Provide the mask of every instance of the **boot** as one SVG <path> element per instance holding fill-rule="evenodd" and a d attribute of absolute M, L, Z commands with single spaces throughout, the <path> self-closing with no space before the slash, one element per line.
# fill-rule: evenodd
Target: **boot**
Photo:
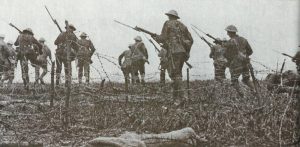
<path fill-rule="evenodd" d="M 234 83 L 232 86 L 235 88 L 238 94 L 241 98 L 244 98 L 244 95 L 240 88 L 239 84 L 238 83 Z"/>
<path fill-rule="evenodd" d="M 40 83 L 43 85 L 45 85 L 44 81 L 42 80 L 44 79 L 40 79 Z"/>
<path fill-rule="evenodd" d="M 253 82 L 249 81 L 251 80 L 249 79 L 246 80 L 242 80 L 242 82 L 246 85 L 253 91 L 254 87 L 254 86 Z"/>

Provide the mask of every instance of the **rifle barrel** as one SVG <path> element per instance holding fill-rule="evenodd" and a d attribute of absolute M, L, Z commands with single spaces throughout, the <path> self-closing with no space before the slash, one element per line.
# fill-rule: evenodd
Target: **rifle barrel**
<path fill-rule="evenodd" d="M 114 20 L 115 22 L 127 27 L 128 27 L 135 30 L 135 28 L 126 24 L 116 20 Z"/>

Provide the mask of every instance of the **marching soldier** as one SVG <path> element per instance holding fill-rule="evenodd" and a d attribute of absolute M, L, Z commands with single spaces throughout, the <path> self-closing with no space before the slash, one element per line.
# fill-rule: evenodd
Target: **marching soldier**
<path fill-rule="evenodd" d="M 121 67 L 121 69 L 123 73 L 125 80 L 125 89 L 128 90 L 128 85 L 130 82 L 130 74 L 132 78 L 133 75 L 132 70 L 132 59 L 131 59 L 132 57 L 133 45 L 130 45 L 128 46 L 129 50 L 125 50 L 119 57 L 118 59 L 119 63 L 119 64 Z M 122 61 L 123 57 L 124 59 L 123 64 Z"/>
<path fill-rule="evenodd" d="M 167 70 L 168 63 L 167 62 L 167 50 L 163 48 L 162 48 L 159 53 L 158 56 L 159 58 L 160 56 L 160 82 L 161 84 L 165 84 L 165 74 Z"/>
<path fill-rule="evenodd" d="M 78 69 L 79 67 L 78 73 L 78 77 L 79 83 L 82 83 L 82 79 L 83 73 L 84 70 L 84 75 L 86 79 L 86 83 L 89 83 L 89 74 L 90 70 L 91 58 L 96 49 L 91 41 L 86 39 L 87 38 L 87 34 L 83 32 L 80 36 L 81 38 L 82 39 L 78 40 L 78 45 L 79 43 L 80 47 L 77 54 L 78 62 Z"/>
<path fill-rule="evenodd" d="M 215 42 L 214 41 L 215 45 L 212 46 L 211 51 L 209 55 L 209 57 L 213 59 L 214 63 L 215 73 L 215 80 L 218 81 L 222 82 L 222 80 L 226 79 L 225 72 L 227 65 L 227 60 L 224 55 L 226 50 L 225 48 Z M 218 39 L 221 43 L 221 39 L 217 38 L 217 41 Z"/>
<path fill-rule="evenodd" d="M 70 77 L 72 73 L 72 69 L 71 65 L 69 70 L 68 68 L 67 59 L 67 47 L 70 47 L 71 53 L 70 52 L 71 59 L 69 60 L 74 61 L 75 59 L 75 52 L 77 52 L 79 47 L 77 43 L 78 39 L 74 33 L 74 31 L 77 29 L 71 24 L 69 24 L 68 27 L 66 25 L 66 31 L 61 33 L 60 34 L 57 38 L 54 43 L 58 47 L 56 51 L 56 61 L 57 65 L 56 74 L 56 84 L 59 85 L 62 67 L 62 63 L 64 65 L 65 73 L 65 75 L 70 75 Z M 66 80 L 71 78 L 72 77 L 67 78 L 69 77 L 65 76 L 66 78 L 65 84 L 67 85 L 68 82 L 72 82 L 70 81 Z"/>
<path fill-rule="evenodd" d="M 48 58 L 52 61 L 51 51 L 47 45 L 45 43 L 46 40 L 44 38 L 40 38 L 39 41 L 42 45 L 43 46 L 42 49 L 42 54 L 37 57 L 37 65 L 35 67 L 35 84 L 38 84 L 39 80 L 40 82 L 40 83 L 44 85 L 45 84 L 43 79 L 44 77 L 47 73 L 47 58 L 50 57 Z M 43 71 L 41 75 L 40 74 L 40 69 L 41 67 Z"/>
<path fill-rule="evenodd" d="M 25 89 L 29 90 L 29 85 L 28 64 L 28 59 L 34 66 L 37 62 L 37 52 L 40 54 L 42 54 L 42 45 L 34 38 L 32 30 L 30 28 L 26 28 L 28 29 L 23 30 L 22 34 L 19 35 L 15 43 L 14 44 L 15 46 L 19 46 L 19 49 L 18 54 L 21 64 L 22 76 L 23 82 Z M 33 46 L 35 45 L 36 47 Z"/>
<path fill-rule="evenodd" d="M 250 45 L 246 39 L 238 35 L 237 34 L 237 28 L 233 25 L 229 25 L 225 30 L 227 31 L 227 34 L 230 38 L 230 40 L 221 44 L 221 45 L 227 49 L 225 56 L 228 60 L 229 68 L 231 76 L 231 82 L 233 86 L 237 91 L 239 95 L 243 97 L 243 93 L 241 92 L 240 87 L 238 82 L 238 78 L 242 75 L 242 82 L 246 85 L 252 90 L 253 90 L 254 86 L 252 82 L 251 84 L 250 78 L 249 67 L 248 65 L 250 61 L 249 56 L 252 55 L 253 51 Z"/>
<path fill-rule="evenodd" d="M 4 74 L 2 80 L 1 78 L 1 83 L 5 82 L 3 81 L 9 80 L 8 83 L 10 85 L 11 85 L 14 78 L 14 74 L 16 58 L 16 53 L 14 48 L 13 47 L 13 43 L 12 41 L 8 41 L 7 46 L 8 44 L 8 52 L 9 52 L 8 56 L 5 61 L 5 66 L 3 66 L 7 69 L 5 71 L 4 69 Z"/>
<path fill-rule="evenodd" d="M 0 80 L 2 78 L 4 65 L 5 61 L 2 59 L 4 59 L 1 55 L 0 68 Z M 0 34 L 0 42 L 1 44 L 0 45 L 3 46 L 7 46 L 5 42 L 4 43 L 5 35 L 4 34 Z"/>
<path fill-rule="evenodd" d="M 176 100 L 175 105 L 178 105 L 183 104 L 182 98 L 184 98 L 184 94 L 181 87 L 182 77 L 182 69 L 184 62 L 188 60 L 191 47 L 193 43 L 193 39 L 190 33 L 187 28 L 183 23 L 178 20 L 180 18 L 175 10 L 172 10 L 167 13 L 164 13 L 168 16 L 169 20 L 167 20 L 164 24 L 160 35 L 152 36 L 160 43 L 162 43 L 166 45 L 168 54 L 167 56 L 168 60 L 168 69 L 169 75 L 173 82 L 172 86 L 173 88 L 173 98 Z"/>
<path fill-rule="evenodd" d="M 142 43 L 142 38 L 139 36 L 138 36 L 134 38 L 135 42 L 133 46 L 132 61 L 133 75 L 134 73 L 133 77 L 132 77 L 135 82 L 138 83 L 140 82 L 139 77 L 139 73 L 141 77 L 141 83 L 144 84 L 145 82 L 145 63 L 146 61 L 149 65 L 148 57 L 148 53 L 146 48 L 143 42 Z"/>

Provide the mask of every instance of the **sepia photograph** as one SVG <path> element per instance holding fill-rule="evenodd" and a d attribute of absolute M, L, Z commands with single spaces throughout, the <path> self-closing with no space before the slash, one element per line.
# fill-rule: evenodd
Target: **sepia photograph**
<path fill-rule="evenodd" d="M 296 147 L 300 145 L 300 0 L 130 0 L 0 0 L 0 147 L 166 147 L 261 147 L 265 146 L 282 147 Z"/>

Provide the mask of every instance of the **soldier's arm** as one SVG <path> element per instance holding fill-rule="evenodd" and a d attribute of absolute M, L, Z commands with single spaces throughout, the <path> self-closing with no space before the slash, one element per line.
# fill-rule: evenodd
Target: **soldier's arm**
<path fill-rule="evenodd" d="M 63 35 L 64 37 L 63 33 L 60 33 L 59 35 L 54 42 L 55 45 L 58 45 L 62 43 L 63 41 Z"/>
<path fill-rule="evenodd" d="M 21 36 L 18 36 L 18 37 L 14 44 L 15 46 L 19 46 L 19 37 Z"/>
<path fill-rule="evenodd" d="M 94 53 L 96 49 L 95 48 L 92 42 L 93 41 L 88 41 L 90 42 L 90 46 L 89 44 L 91 51 L 91 55 L 90 55 L 91 57 Z"/>
<path fill-rule="evenodd" d="M 119 65 L 121 66 L 122 62 L 122 58 L 123 58 L 125 54 L 125 50 L 118 58 Z"/>
<path fill-rule="evenodd" d="M 168 33 L 167 35 L 168 29 L 168 27 L 167 20 L 164 24 L 160 35 L 156 36 L 155 39 L 158 43 L 164 43 L 165 39 L 166 40 Z"/>
<path fill-rule="evenodd" d="M 193 39 L 191 34 L 186 26 L 183 25 L 184 29 L 184 33 L 185 37 L 186 40 L 184 40 L 185 42 L 189 47 L 188 46 L 187 50 L 188 48 L 187 53 L 191 52 L 190 51 L 191 47 L 193 43 Z"/>
<path fill-rule="evenodd" d="M 211 49 L 211 51 L 209 55 L 210 58 L 213 58 L 214 56 L 214 51 L 215 53 L 214 45 Z"/>
<path fill-rule="evenodd" d="M 253 53 L 253 51 L 248 41 L 246 39 L 246 52 L 248 56 L 252 55 Z"/>
<path fill-rule="evenodd" d="M 148 59 L 148 54 L 147 49 L 144 44 L 143 42 L 141 45 L 141 46 L 143 53 L 146 59 Z"/>

